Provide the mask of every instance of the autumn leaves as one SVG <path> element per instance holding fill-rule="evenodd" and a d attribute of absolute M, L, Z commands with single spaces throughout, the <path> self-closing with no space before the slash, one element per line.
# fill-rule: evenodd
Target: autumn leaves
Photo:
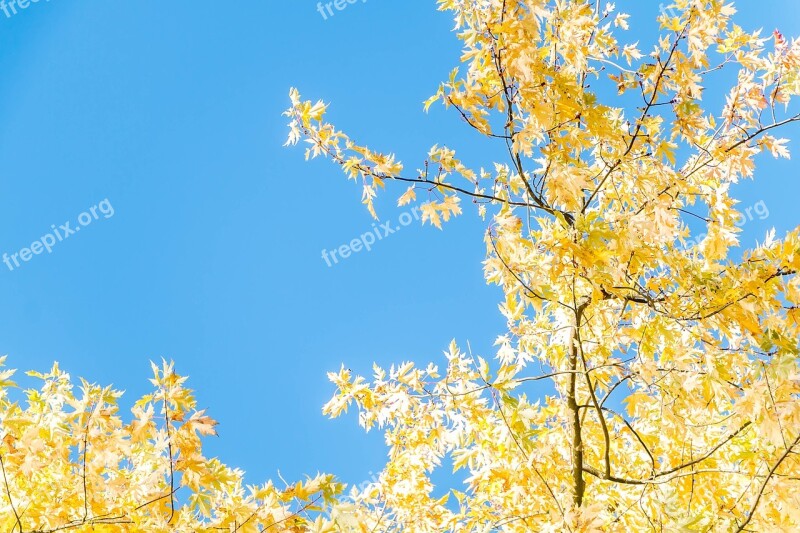
<path fill-rule="evenodd" d="M 328 156 L 362 187 L 364 203 L 374 216 L 374 196 L 392 181 L 402 184 L 401 206 L 420 200 L 423 219 L 437 226 L 462 212 L 460 199 L 469 199 L 488 220 L 486 279 L 504 290 L 500 308 L 510 327 L 494 364 L 450 346 L 446 370 L 405 365 L 375 370 L 372 382 L 344 371 L 330 376 L 340 390 L 325 410 L 334 417 L 350 404 L 358 405 L 362 425 L 384 427 L 391 457 L 379 482 L 357 498 L 370 526 L 412 531 L 504 531 L 797 530 L 800 517 L 782 511 L 800 505 L 795 498 L 799 465 L 794 461 L 800 412 L 797 355 L 800 249 L 797 230 L 781 238 L 771 235 L 736 261 L 736 234 L 744 221 L 770 214 L 763 201 L 740 211 L 730 193 L 730 184 L 753 176 L 755 156 L 763 152 L 786 158 L 786 141 L 775 132 L 800 118 L 790 105 L 800 92 L 800 42 L 776 34 L 769 40 L 734 23 L 735 8 L 721 1 L 677 0 L 659 15 L 661 35 L 641 47 L 624 39 L 630 19 L 610 4 L 578 0 L 439 1 L 440 9 L 452 11 L 464 50 L 461 65 L 425 105 L 440 101 L 489 142 L 506 150 L 507 156 L 478 168 L 468 168 L 450 147 L 433 146 L 417 172 L 409 172 L 392 156 L 360 146 L 324 119 L 324 104 L 305 102 L 292 92 L 290 142 L 308 141 L 307 157 Z M 469 471 L 467 489 L 454 488 L 455 508 L 434 497 L 428 474 L 448 458 Z M 534 381 L 552 381 L 552 392 L 532 400 L 515 389 Z M 723 109 L 708 109 L 701 95 L 713 89 L 726 96 Z M 589 80 L 610 80 L 620 98 L 592 91 Z M 719 69 L 733 72 L 734 86 L 724 88 L 711 78 Z M 422 494 L 409 498 L 405 486 L 412 482 Z"/>

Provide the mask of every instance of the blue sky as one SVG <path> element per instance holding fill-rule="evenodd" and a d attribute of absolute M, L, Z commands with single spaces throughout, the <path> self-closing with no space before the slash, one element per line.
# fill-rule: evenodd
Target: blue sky
<path fill-rule="evenodd" d="M 298 86 L 305 97 L 332 102 L 330 118 L 354 138 L 397 154 L 414 169 L 433 143 L 467 150 L 469 163 L 488 165 L 488 152 L 455 114 L 435 108 L 426 116 L 420 106 L 458 61 L 459 49 L 449 16 L 435 11 L 433 1 L 372 0 L 353 4 L 324 20 L 312 0 L 212 2 L 206 0 L 134 1 L 43 0 L 8 18 L 0 12 L 0 253 L 13 254 L 65 222 L 107 199 L 115 214 L 107 219 L 101 212 L 88 226 L 12 271 L 0 263 L 0 354 L 8 353 L 10 367 L 44 370 L 55 360 L 74 375 L 127 390 L 129 401 L 148 390 L 149 360 L 173 359 L 198 393 L 199 403 L 221 422 L 221 438 L 208 441 L 207 452 L 248 471 L 248 481 L 326 471 L 358 484 L 380 468 L 385 454 L 379 434 L 364 435 L 353 416 L 330 422 L 319 411 L 333 391 L 325 373 L 344 364 L 366 374 L 372 362 L 439 361 L 451 338 L 486 356 L 505 325 L 496 307 L 502 294 L 482 281 L 483 225 L 471 211 L 441 231 L 414 224 L 331 268 L 320 255 L 370 230 L 373 222 L 359 202 L 361 191 L 323 160 L 304 163 L 301 149 L 283 149 L 289 86 Z M 763 201 L 771 215 L 746 224 L 744 241 L 751 244 L 773 225 L 782 232 L 797 223 L 798 164 L 762 159 L 757 182 L 738 187 L 745 206 Z M 797 0 L 739 1 L 743 25 L 800 34 Z M 649 51 L 657 2 L 635 1 L 633 12 L 631 37 Z M 377 205 L 387 221 L 398 218 L 389 193 Z M 799 139 L 798 127 L 787 132 Z"/>

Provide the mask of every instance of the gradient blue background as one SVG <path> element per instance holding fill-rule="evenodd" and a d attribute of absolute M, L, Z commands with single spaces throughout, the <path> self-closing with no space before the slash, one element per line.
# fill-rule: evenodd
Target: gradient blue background
<path fill-rule="evenodd" d="M 416 224 L 331 268 L 321 259 L 321 249 L 333 249 L 370 229 L 372 221 L 360 202 L 360 190 L 327 161 L 303 162 L 302 149 L 283 149 L 289 86 L 298 86 L 305 97 L 332 102 L 330 118 L 354 137 L 377 149 L 396 151 L 409 168 L 416 168 L 432 143 L 445 143 L 468 152 L 468 163 L 488 165 L 490 154 L 455 114 L 436 107 L 426 116 L 420 106 L 457 62 L 460 51 L 449 14 L 435 12 L 433 1 L 372 0 L 352 5 L 325 21 L 312 0 L 212 2 L 205 0 L 53 0 L 41 1 L 9 19 L 0 12 L 0 250 L 11 254 L 107 197 L 116 212 L 11 273 L 0 263 L 0 354 L 8 353 L 10 367 L 45 370 L 57 359 L 70 373 L 127 390 L 129 401 L 148 390 L 149 360 L 173 359 L 198 391 L 199 403 L 221 422 L 221 438 L 208 441 L 207 452 L 248 471 L 248 481 L 326 471 L 358 484 L 380 469 L 385 455 L 380 434 L 364 435 L 353 416 L 331 422 L 319 410 L 334 390 L 325 375 L 343 364 L 367 374 L 372 362 L 438 361 L 451 338 L 491 357 L 493 341 L 505 328 L 496 306 L 502 294 L 482 281 L 483 224 L 471 209 L 443 232 Z M 771 216 L 745 225 L 744 243 L 753 244 L 772 225 L 782 232 L 797 223 L 798 164 L 762 159 L 757 182 L 737 187 L 745 206 L 764 200 Z M 745 1 L 739 2 L 743 26 L 800 35 L 797 0 Z M 631 38 L 650 51 L 658 2 L 618 1 L 633 14 Z M 397 220 L 392 191 L 377 206 L 386 219 Z"/>

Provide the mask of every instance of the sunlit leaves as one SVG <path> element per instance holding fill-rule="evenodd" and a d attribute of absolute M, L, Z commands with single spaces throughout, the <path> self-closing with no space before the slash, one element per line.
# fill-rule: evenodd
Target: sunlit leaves
<path fill-rule="evenodd" d="M 26 406 L 11 400 L 6 393 L 0 399 L 0 471 L 3 498 L 0 502 L 0 528 L 4 531 L 117 531 L 152 533 L 213 531 L 218 530 L 252 532 L 265 530 L 292 532 L 318 523 L 334 531 L 329 512 L 340 487 L 330 476 L 318 476 L 281 490 L 270 483 L 258 489 L 244 487 L 242 473 L 202 454 L 202 437 L 216 435 L 216 422 L 197 407 L 192 392 L 185 387 L 186 378 L 175 373 L 172 363 L 152 366 L 154 391 L 138 400 L 127 416 L 119 409 L 123 393 L 110 387 L 100 387 L 81 380 L 78 387 L 56 364 L 48 373 L 32 372 L 28 373 L 42 382 L 40 387 L 25 390 Z M 7 380 L 13 371 L 3 371 L 3 389 L 14 385 Z M 311 512 L 314 504 L 327 508 L 325 515 Z"/>
<path fill-rule="evenodd" d="M 368 210 L 380 188 L 396 180 L 406 184 L 398 205 L 419 201 L 423 221 L 437 227 L 461 212 L 459 198 L 471 199 L 487 222 L 485 277 L 504 291 L 498 307 L 508 324 L 492 360 L 450 345 L 445 373 L 425 371 L 409 363 L 375 372 L 373 382 L 345 370 L 330 376 L 338 390 L 324 411 L 334 417 L 357 405 L 361 425 L 384 429 L 390 458 L 378 481 L 352 494 L 366 529 L 379 513 L 386 531 L 794 531 L 800 528 L 797 493 L 800 410 L 800 370 L 798 366 L 800 230 L 778 237 L 773 231 L 754 249 L 741 252 L 736 201 L 730 196 L 731 184 L 753 177 L 758 154 L 788 158 L 787 141 L 773 131 L 800 119 L 790 108 L 800 89 L 800 42 L 775 31 L 768 39 L 733 22 L 734 6 L 721 0 L 677 0 L 660 8 L 660 33 L 648 43 L 624 42 L 631 20 L 613 4 L 582 0 L 439 0 L 439 9 L 452 12 L 463 51 L 461 62 L 423 107 L 439 102 L 500 155 L 472 170 L 451 147 L 433 146 L 417 173 L 407 174 L 392 158 L 359 146 L 323 120 L 324 106 L 292 96 L 290 142 L 310 142 L 310 156 L 327 155 L 362 185 Z M 431 471 L 448 462 L 466 478 L 450 492 L 456 500 L 446 507 L 431 483 Z M 545 393 L 530 384 L 549 383 Z M 725 99 L 719 110 L 707 103 Z"/>

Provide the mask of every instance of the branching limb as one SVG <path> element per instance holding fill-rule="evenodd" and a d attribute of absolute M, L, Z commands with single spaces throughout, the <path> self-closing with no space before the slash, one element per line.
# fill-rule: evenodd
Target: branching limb
<path fill-rule="evenodd" d="M 800 442 L 800 435 L 798 435 L 791 445 L 786 449 L 770 470 L 768 474 L 758 489 L 755 500 L 753 502 L 745 520 L 737 529 L 737 533 L 742 532 L 753 518 L 763 496 L 765 489 L 777 470 L 788 456 L 792 453 L 794 449 Z"/>

